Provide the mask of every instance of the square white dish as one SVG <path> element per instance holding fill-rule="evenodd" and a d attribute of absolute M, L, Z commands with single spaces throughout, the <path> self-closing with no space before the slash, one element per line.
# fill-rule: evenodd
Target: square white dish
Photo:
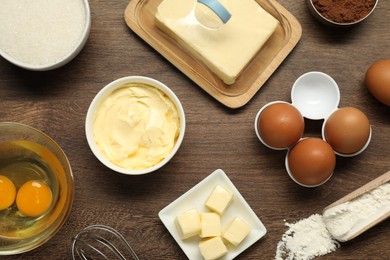
<path fill-rule="evenodd" d="M 266 234 L 266 228 L 225 173 L 222 169 L 217 169 L 207 177 L 159 212 L 159 217 L 168 230 L 190 260 L 202 260 L 203 258 L 198 247 L 199 237 L 195 237 L 184 240 L 181 239 L 175 225 L 175 220 L 176 216 L 183 212 L 192 208 L 197 208 L 199 212 L 211 212 L 204 205 L 206 200 L 213 190 L 216 185 L 219 185 L 226 189 L 230 190 L 234 195 L 232 202 L 221 217 L 221 223 L 222 229 L 227 226 L 234 217 L 239 217 L 251 226 L 251 231 L 238 247 L 234 248 L 233 246 L 226 244 L 228 248 L 228 254 L 221 258 L 223 260 L 229 260 L 233 259 L 256 242 Z"/>

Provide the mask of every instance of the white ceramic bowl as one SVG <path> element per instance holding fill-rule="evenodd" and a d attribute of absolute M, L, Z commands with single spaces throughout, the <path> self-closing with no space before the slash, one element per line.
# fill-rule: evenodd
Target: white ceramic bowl
<path fill-rule="evenodd" d="M 28 70 L 35 71 L 46 71 L 55 69 L 60 67 L 66 64 L 75 58 L 83 48 L 88 38 L 90 33 L 91 23 L 91 17 L 89 4 L 88 0 L 79 0 L 83 2 L 84 9 L 85 15 L 85 23 L 80 37 L 76 45 L 71 49 L 70 49 L 68 53 L 56 62 L 52 62 L 45 64 L 31 64 L 16 58 L 9 54 L 5 51 L 0 48 L 0 56 L 17 66 Z M 30 43 L 33 44 L 35 43 Z"/>
<path fill-rule="evenodd" d="M 301 113 L 306 118 L 316 120 L 327 118 L 333 111 L 337 109 L 340 99 L 340 92 L 337 84 L 333 78 L 323 72 L 315 71 L 311 71 L 300 76 L 293 85 L 291 92 L 291 97 L 292 103 Z"/>
<path fill-rule="evenodd" d="M 87 113 L 85 127 L 87 141 L 92 151 L 99 161 L 109 168 L 117 172 L 129 175 L 139 175 L 149 173 L 157 170 L 169 162 L 177 152 L 181 144 L 184 137 L 186 124 L 184 110 L 177 96 L 164 84 L 152 78 L 140 76 L 128 76 L 115 80 L 104 87 L 95 97 L 91 103 Z M 101 103 L 103 99 L 115 90 L 128 83 L 140 83 L 155 87 L 165 93 L 173 102 L 178 110 L 180 121 L 180 128 L 179 135 L 170 154 L 161 161 L 153 166 L 145 169 L 129 169 L 120 167 L 109 160 L 102 154 L 96 143 L 93 131 L 93 123 L 96 110 Z"/>

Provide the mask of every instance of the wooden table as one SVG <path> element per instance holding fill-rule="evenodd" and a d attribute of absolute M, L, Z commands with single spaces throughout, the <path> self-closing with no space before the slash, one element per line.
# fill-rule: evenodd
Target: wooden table
<path fill-rule="evenodd" d="M 311 16 L 305 1 L 279 0 L 300 22 L 304 31 L 301 40 L 293 51 L 249 103 L 240 109 L 227 108 L 216 101 L 150 47 L 126 26 L 122 15 L 129 1 L 90 0 L 92 27 L 89 39 L 84 49 L 71 63 L 57 70 L 48 72 L 31 72 L 16 67 L 0 58 L 0 121 L 12 121 L 24 123 L 39 129 L 51 136 L 64 150 L 72 165 L 75 182 L 75 197 L 71 213 L 65 224 L 53 238 L 36 250 L 20 255 L 0 258 L 5 259 L 69 259 L 71 239 L 78 231 L 91 224 L 106 224 L 119 230 L 128 240 L 141 259 L 186 259 L 185 255 L 161 222 L 157 214 L 163 208 L 218 168 L 223 169 L 267 228 L 267 235 L 245 251 L 238 259 L 274 259 L 276 245 L 286 230 L 285 221 L 291 223 L 321 212 L 324 207 L 390 169 L 390 108 L 380 104 L 368 93 L 363 81 L 365 71 L 376 59 L 390 59 L 389 34 L 390 6 L 389 1 L 380 1 L 373 15 L 361 25 L 345 30 L 338 30 L 326 27 L 319 23 Z M 360 109 L 366 113 L 372 125 L 373 133 L 371 143 L 363 154 L 352 158 L 338 158 L 334 176 L 323 186 L 311 189 L 300 187 L 289 178 L 284 167 L 285 152 L 269 150 L 257 140 L 253 127 L 254 118 L 259 108 L 268 102 L 276 100 L 290 101 L 291 84 L 302 74 L 313 70 L 322 71 L 332 76 L 339 85 L 341 94 L 340 107 L 352 106 Z M 89 105 L 95 94 L 104 86 L 115 79 L 129 75 L 142 75 L 155 78 L 167 84 L 181 100 L 186 113 L 186 134 L 181 148 L 170 163 L 156 172 L 142 176 L 126 176 L 113 172 L 105 167 L 94 157 L 87 144 L 84 129 L 85 116 Z M 350 242 L 344 244 L 335 252 L 325 256 L 320 259 L 390 259 L 390 224 L 387 220 Z M 321 121 L 306 121 L 305 136 L 320 136 Z"/>

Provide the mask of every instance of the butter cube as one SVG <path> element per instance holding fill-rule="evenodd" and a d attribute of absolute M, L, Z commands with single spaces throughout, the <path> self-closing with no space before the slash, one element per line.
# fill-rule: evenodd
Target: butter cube
<path fill-rule="evenodd" d="M 185 211 L 176 217 L 175 222 L 177 229 L 182 239 L 186 239 L 193 236 L 198 235 L 200 230 L 200 216 L 196 208 Z"/>
<path fill-rule="evenodd" d="M 222 237 L 233 245 L 237 246 L 246 238 L 250 231 L 250 226 L 242 220 L 240 218 L 236 217 L 237 218 L 234 218 L 232 222 L 223 230 Z"/>
<path fill-rule="evenodd" d="M 219 0 L 232 15 L 231 19 L 220 28 L 216 30 L 210 29 L 203 25 L 199 21 L 194 15 L 193 9 L 197 0 L 164 0 L 158 7 L 155 15 L 156 21 L 156 25 L 174 39 L 195 57 L 202 62 L 223 81 L 227 84 L 233 84 L 244 69 L 272 35 L 280 22 L 264 9 L 254 0 Z"/>
<path fill-rule="evenodd" d="M 227 248 L 223 242 L 221 238 L 222 237 L 217 236 L 206 240 L 200 241 L 199 245 L 200 251 L 205 260 L 212 260 L 217 259 L 227 254 L 228 251 Z"/>
<path fill-rule="evenodd" d="M 220 236 L 221 234 L 221 229 L 220 216 L 216 213 L 201 213 L 200 217 L 201 221 L 201 230 L 200 235 L 202 238 L 209 237 Z"/>
<path fill-rule="evenodd" d="M 216 212 L 221 215 L 230 204 L 231 203 L 233 198 L 233 194 L 229 191 L 218 185 L 214 188 L 214 189 L 212 193 L 210 195 L 205 204 L 205 206 L 211 210 Z"/>

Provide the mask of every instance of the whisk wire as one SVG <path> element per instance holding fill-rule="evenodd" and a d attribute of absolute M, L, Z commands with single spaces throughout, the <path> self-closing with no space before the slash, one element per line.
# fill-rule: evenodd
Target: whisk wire
<path fill-rule="evenodd" d="M 76 255 L 83 260 L 92 260 L 96 259 L 92 255 L 96 256 L 97 255 L 104 258 L 105 260 L 109 259 L 107 252 L 112 252 L 109 255 L 115 255 L 118 259 L 123 260 L 127 260 L 126 255 L 130 254 L 135 260 L 140 260 L 132 248 L 123 236 L 116 230 L 108 226 L 102 225 L 92 225 L 84 229 L 78 234 L 73 238 L 72 249 L 71 247 L 73 260 L 77 260 Z M 122 253 L 119 248 L 124 249 L 127 254 Z M 106 252 L 103 252 L 104 249 Z"/>
<path fill-rule="evenodd" d="M 72 251 L 73 259 L 75 259 L 74 255 L 74 251 L 76 251 L 77 255 L 83 260 L 93 260 L 94 258 L 85 250 L 76 246 L 76 242 L 79 243 L 83 244 L 85 246 L 89 249 L 92 249 L 93 252 L 97 253 L 103 257 L 104 259 L 108 260 L 108 258 L 99 250 L 95 247 L 88 243 L 78 238 L 78 236 L 77 236 L 73 238 Z"/>
<path fill-rule="evenodd" d="M 117 256 L 122 260 L 126 260 L 126 259 L 115 246 L 108 241 L 104 238 L 98 235 L 94 236 L 96 240 L 97 241 L 108 248 L 109 249 Z"/>

